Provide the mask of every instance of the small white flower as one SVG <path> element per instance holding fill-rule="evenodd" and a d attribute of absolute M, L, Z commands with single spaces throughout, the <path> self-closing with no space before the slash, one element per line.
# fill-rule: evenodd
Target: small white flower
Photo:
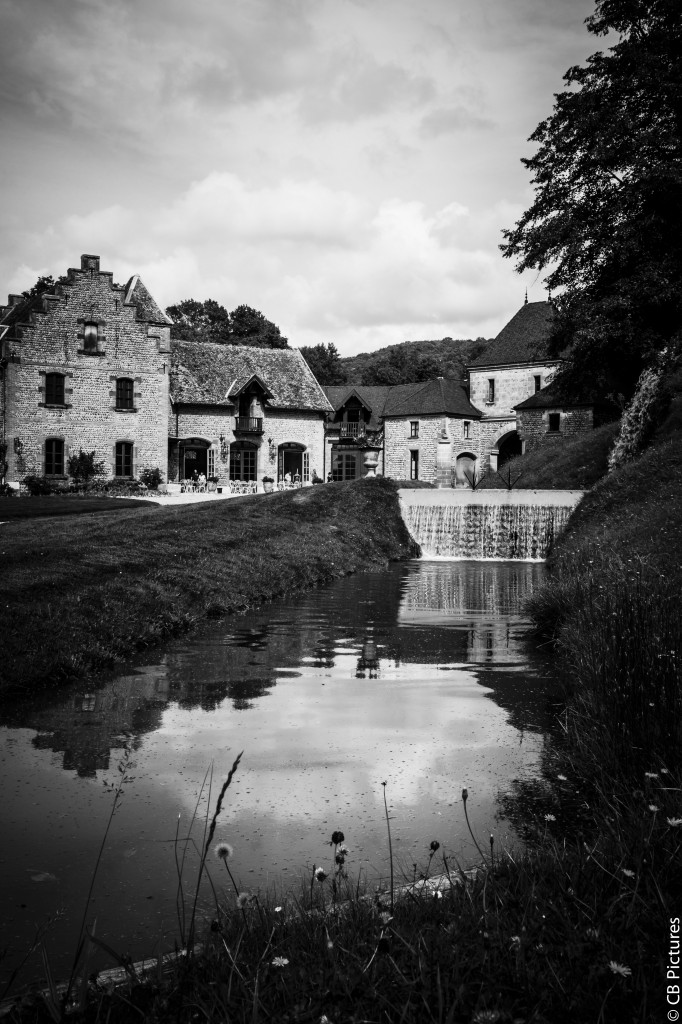
<path fill-rule="evenodd" d="M 655 813 L 659 810 L 659 806 L 652 804 L 648 804 L 648 808 L 651 812 Z"/>
<path fill-rule="evenodd" d="M 588 928 L 585 933 L 585 937 L 590 940 L 595 941 L 599 938 L 599 930 L 592 928 Z"/>
<path fill-rule="evenodd" d="M 629 869 L 623 868 L 621 870 L 624 875 L 629 878 L 634 878 L 635 876 L 635 872 Z"/>
<path fill-rule="evenodd" d="M 657 772 L 645 772 L 645 777 L 651 779 L 658 778 L 659 773 Z"/>
<path fill-rule="evenodd" d="M 557 777 L 558 780 L 563 781 L 567 781 L 567 777 L 566 776 L 562 774 L 558 774 Z"/>
<path fill-rule="evenodd" d="M 608 965 L 609 969 L 615 974 L 617 974 L 623 977 L 629 977 L 632 973 L 631 969 L 627 966 L 618 963 L 612 960 Z"/>
<path fill-rule="evenodd" d="M 550 821 L 556 821 L 556 819 L 555 815 L 550 813 L 546 813 L 544 816 L 544 820 L 549 822 Z"/>
<path fill-rule="evenodd" d="M 682 823 L 682 818 L 666 818 L 667 822 L 669 826 L 674 827 L 679 827 Z"/>
<path fill-rule="evenodd" d="M 278 906 L 274 908 L 274 912 L 276 913 L 280 913 L 282 910 L 283 909 L 282 906 Z"/>
<path fill-rule="evenodd" d="M 669 774 L 669 772 L 667 768 L 661 768 L 660 770 L 662 774 Z"/>
<path fill-rule="evenodd" d="M 289 960 L 286 958 L 281 956 L 277 956 L 272 960 L 272 965 L 276 967 L 284 967 L 289 964 Z"/>
<path fill-rule="evenodd" d="M 520 936 L 512 936 L 510 942 L 511 940 L 511 946 L 512 948 L 516 948 L 520 947 L 521 941 L 521 940 Z"/>

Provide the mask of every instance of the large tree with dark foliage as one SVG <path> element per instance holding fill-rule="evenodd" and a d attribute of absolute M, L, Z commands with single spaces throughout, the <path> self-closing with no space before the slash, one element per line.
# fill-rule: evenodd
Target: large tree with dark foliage
<path fill-rule="evenodd" d="M 280 329 L 260 312 L 245 305 L 240 305 L 230 313 L 221 305 L 211 298 L 202 302 L 189 299 L 167 308 L 166 312 L 173 322 L 170 333 L 173 338 L 199 342 L 246 345 L 264 348 L 288 348 L 288 340 L 281 335 Z"/>
<path fill-rule="evenodd" d="M 333 343 L 321 343 L 314 346 L 303 346 L 300 350 L 307 364 L 321 386 L 328 386 L 343 385 L 347 383 L 347 375 L 344 369 L 339 352 Z"/>
<path fill-rule="evenodd" d="M 557 311 L 553 354 L 568 350 L 569 358 L 561 377 L 566 388 L 584 388 L 588 382 L 603 391 L 629 396 L 642 369 L 666 347 L 680 343 L 682 328 L 682 5 L 679 0 L 597 0 L 595 12 L 585 23 L 596 37 L 616 32 L 618 40 L 608 51 L 595 53 L 584 67 L 573 67 L 563 77 L 569 89 L 557 95 L 552 115 L 540 124 L 530 139 L 539 145 L 535 156 L 523 161 L 532 174 L 536 199 L 514 228 L 504 232 L 503 255 L 517 260 L 519 270 L 534 268 L 543 271 Z"/>

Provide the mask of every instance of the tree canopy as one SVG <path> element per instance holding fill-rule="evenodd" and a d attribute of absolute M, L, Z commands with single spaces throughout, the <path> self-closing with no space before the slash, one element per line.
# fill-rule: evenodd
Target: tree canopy
<path fill-rule="evenodd" d="M 190 341 L 245 345 L 264 348 L 288 348 L 288 339 L 282 336 L 279 328 L 258 311 L 246 305 L 241 305 L 231 312 L 214 300 L 208 299 L 202 302 L 189 299 L 167 308 L 166 312 L 173 322 L 171 329 L 171 337 Z"/>
<path fill-rule="evenodd" d="M 513 228 L 504 232 L 503 255 L 517 260 L 518 270 L 533 268 L 543 272 L 557 312 L 552 354 L 569 353 L 561 378 L 566 387 L 592 385 L 629 396 L 642 369 L 671 342 L 679 344 L 682 328 L 682 6 L 678 0 L 597 0 L 594 14 L 585 22 L 590 33 L 599 36 L 617 32 L 619 40 L 606 52 L 595 53 L 584 67 L 571 67 L 563 78 L 569 88 L 555 97 L 554 113 L 539 125 L 530 139 L 539 145 L 535 155 L 522 161 L 531 172 L 536 199 Z"/>
<path fill-rule="evenodd" d="M 306 362 L 320 385 L 325 386 L 343 385 L 347 383 L 347 375 L 344 369 L 339 352 L 333 343 L 321 343 L 314 346 L 303 346 L 300 350 Z"/>

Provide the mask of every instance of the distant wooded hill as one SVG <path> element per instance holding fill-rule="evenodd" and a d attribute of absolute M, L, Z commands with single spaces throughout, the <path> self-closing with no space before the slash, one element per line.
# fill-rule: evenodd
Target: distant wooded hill
<path fill-rule="evenodd" d="M 440 376 L 463 380 L 466 365 L 479 355 L 488 343 L 487 339 L 480 337 L 476 339 L 451 339 L 406 341 L 371 352 L 340 359 L 340 364 L 348 383 L 370 385 L 389 385 L 418 382 Z"/>

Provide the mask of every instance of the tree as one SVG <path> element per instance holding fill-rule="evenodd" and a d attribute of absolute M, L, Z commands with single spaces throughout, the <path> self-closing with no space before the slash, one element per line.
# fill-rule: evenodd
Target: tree
<path fill-rule="evenodd" d="M 36 298 L 47 292 L 53 292 L 56 283 L 51 274 L 46 276 L 40 276 L 30 290 L 26 290 L 22 292 L 22 297 L 26 299 Z"/>
<path fill-rule="evenodd" d="M 551 354 L 569 353 L 566 364 L 556 381 L 568 389 L 583 388 L 588 381 L 603 391 L 631 396 L 639 374 L 668 346 L 680 343 L 682 327 L 682 7 L 678 0 L 597 0 L 595 13 L 585 22 L 593 35 L 619 34 L 618 42 L 605 53 L 595 53 L 584 67 L 571 67 L 564 77 L 569 89 L 557 95 L 552 115 L 541 123 L 530 138 L 539 145 L 534 157 L 522 161 L 531 172 L 536 198 L 513 229 L 504 232 L 503 255 L 517 259 L 519 270 L 533 268 L 544 271 L 557 313 Z"/>
<path fill-rule="evenodd" d="M 440 361 L 435 357 L 427 355 L 419 356 L 405 346 L 397 345 L 388 348 L 384 356 L 367 367 L 363 373 L 362 384 L 367 385 L 394 385 L 426 381 L 443 375 L 443 371 Z"/>
<path fill-rule="evenodd" d="M 104 461 L 96 461 L 96 455 L 95 451 L 87 453 L 81 449 L 78 455 L 73 455 L 68 458 L 68 472 L 77 484 L 87 484 L 91 478 L 99 477 L 106 474 L 106 469 Z"/>
<path fill-rule="evenodd" d="M 343 385 L 347 383 L 347 375 L 344 369 L 339 352 L 333 343 L 321 343 L 314 346 L 304 346 L 300 350 L 306 362 L 320 385 L 325 386 Z"/>
<path fill-rule="evenodd" d="M 167 308 L 166 312 L 173 322 L 171 329 L 171 337 L 190 341 L 248 345 L 267 348 L 288 348 L 288 340 L 282 336 L 278 327 L 265 318 L 263 314 L 245 305 L 240 305 L 230 313 L 220 304 L 211 298 L 201 302 L 190 298 Z"/>

